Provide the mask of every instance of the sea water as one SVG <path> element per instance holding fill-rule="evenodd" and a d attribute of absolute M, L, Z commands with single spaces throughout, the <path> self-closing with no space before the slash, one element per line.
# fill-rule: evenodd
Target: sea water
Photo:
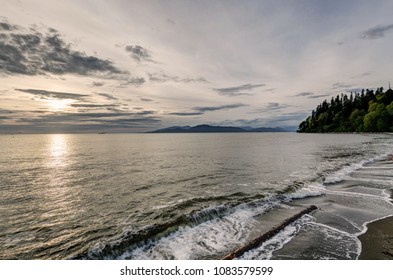
<path fill-rule="evenodd" d="M 392 186 L 393 166 L 390 159 L 393 152 L 393 134 L 307 134 L 285 133 L 213 133 L 209 134 L 76 134 L 0 135 L 0 259 L 218 259 L 313 203 L 318 210 L 296 221 L 259 247 L 244 254 L 242 259 L 356 259 L 361 252 L 361 245 L 357 237 L 366 230 L 367 223 L 393 214 L 390 198 Z"/>

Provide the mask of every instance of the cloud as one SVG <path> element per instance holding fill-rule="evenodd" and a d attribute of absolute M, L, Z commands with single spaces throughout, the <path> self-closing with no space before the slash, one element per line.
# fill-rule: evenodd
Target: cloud
<path fill-rule="evenodd" d="M 66 99 L 81 100 L 90 95 L 73 93 L 62 92 L 58 92 L 42 90 L 32 89 L 15 89 L 15 90 L 35 95 L 45 99 L 47 98 Z"/>
<path fill-rule="evenodd" d="M 275 111 L 286 108 L 291 107 L 291 105 L 286 104 L 282 104 L 275 102 L 270 102 L 266 104 L 265 107 L 257 109 L 252 112 L 253 114 L 256 113 L 263 113 Z"/>
<path fill-rule="evenodd" d="M 311 92 L 302 92 L 300 93 L 299 93 L 293 96 L 311 96 L 315 94 Z"/>
<path fill-rule="evenodd" d="M 93 87 L 100 87 L 104 85 L 104 83 L 100 82 L 93 81 L 92 84 Z"/>
<path fill-rule="evenodd" d="M 3 121 L 1 122 L 0 123 L 2 125 L 0 125 L 2 129 L 1 128 L 1 132 L 4 132 L 3 128 L 5 124 L 11 122 L 15 122 L 15 120 L 18 120 L 19 116 L 18 117 L 15 113 L 17 112 L 7 113 L 5 111 L 0 110 L 0 121 Z"/>
<path fill-rule="evenodd" d="M 155 100 L 148 98 L 147 98 L 140 98 L 141 101 L 146 102 L 151 102 Z"/>
<path fill-rule="evenodd" d="M 133 59 L 138 62 L 146 61 L 150 62 L 154 62 L 151 57 L 151 52 L 148 50 L 138 45 L 130 45 L 125 47 L 126 52 L 128 52 Z"/>
<path fill-rule="evenodd" d="M 149 110 L 142 110 L 144 111 L 133 113 L 136 115 L 141 115 L 139 116 L 145 115 L 149 115 L 157 113 L 155 112 L 157 111 Z"/>
<path fill-rule="evenodd" d="M 129 78 L 125 81 L 119 84 L 117 87 L 122 88 L 126 87 L 130 85 L 139 87 L 145 83 L 145 79 L 142 77 L 133 77 Z"/>
<path fill-rule="evenodd" d="M 254 89 L 255 88 L 266 86 L 265 84 L 245 84 L 243 85 L 234 87 L 220 88 L 213 88 L 213 90 L 217 92 L 221 95 L 228 96 L 234 96 L 249 95 L 253 95 L 250 93 L 242 93 L 242 91 L 250 91 Z"/>
<path fill-rule="evenodd" d="M 205 113 L 203 112 L 172 112 L 174 113 L 169 113 L 169 115 L 184 116 L 191 116 L 202 115 Z"/>
<path fill-rule="evenodd" d="M 332 86 L 333 89 L 348 89 L 354 86 L 352 85 L 351 85 L 343 83 L 337 82 L 338 83 L 334 83 Z"/>
<path fill-rule="evenodd" d="M 167 18 L 166 21 L 168 24 L 173 25 L 177 25 L 177 23 L 173 20 L 169 18 Z"/>
<path fill-rule="evenodd" d="M 281 104 L 274 102 L 269 102 L 266 107 L 270 109 L 277 109 L 283 107 L 279 105 Z"/>
<path fill-rule="evenodd" d="M 229 120 L 225 122 L 229 125 L 241 126 L 262 127 L 262 126 L 267 127 L 275 127 L 279 126 L 281 127 L 296 126 L 309 115 L 309 113 L 303 112 L 293 112 L 291 113 L 281 114 L 278 116 L 269 116 L 264 118 L 244 119 Z"/>
<path fill-rule="evenodd" d="M 86 55 L 85 53 L 73 50 L 70 45 L 65 42 L 57 31 L 53 29 L 48 29 L 49 32 L 45 34 L 33 29 L 25 30 L 18 26 L 12 26 L 2 21 L 0 31 L 0 72 L 10 75 L 18 74 L 23 75 L 41 75 L 50 74 L 61 75 L 65 74 L 88 75 L 101 75 L 99 76 L 126 74 L 126 72 L 119 69 L 109 60 L 101 59 L 97 57 Z"/>
<path fill-rule="evenodd" d="M 308 96 L 308 98 L 313 99 L 315 99 L 325 97 L 330 96 L 330 94 L 322 94 L 320 95 L 316 95 Z"/>
<path fill-rule="evenodd" d="M 0 22 L 0 30 L 9 31 L 11 31 L 16 29 L 16 26 L 10 24 L 6 22 Z"/>
<path fill-rule="evenodd" d="M 70 106 L 76 108 L 111 108 L 116 107 L 119 105 L 117 104 L 92 104 L 79 103 L 75 103 L 70 105 Z"/>
<path fill-rule="evenodd" d="M 16 112 L 17 111 L 6 110 L 8 109 L 1 109 L 0 107 L 0 114 L 12 114 Z"/>
<path fill-rule="evenodd" d="M 310 99 L 314 99 L 328 96 L 330 95 L 328 94 L 315 95 L 314 93 L 310 92 L 303 92 L 296 94 L 291 97 L 305 97 Z M 338 86 L 341 84 L 338 83 L 334 85 Z"/>
<path fill-rule="evenodd" d="M 160 118 L 149 116 L 143 118 L 140 116 L 146 115 L 153 114 L 153 111 L 147 111 L 145 112 L 93 112 L 71 113 L 61 112 L 50 114 L 42 115 L 38 117 L 34 118 L 23 118 L 18 120 L 21 122 L 25 122 L 34 124 L 51 123 L 59 123 L 59 125 L 63 123 L 68 123 L 77 126 L 84 123 L 88 123 L 92 122 L 95 123 L 108 124 L 112 124 L 118 122 L 139 123 L 143 122 L 152 123 L 160 122 Z"/>
<path fill-rule="evenodd" d="M 231 104 L 219 106 L 199 107 L 193 107 L 191 112 L 175 112 L 169 113 L 169 115 L 186 116 L 191 116 L 202 115 L 207 112 L 217 111 L 224 110 L 233 109 L 246 106 L 249 106 L 241 103 L 237 103 L 235 104 Z"/>
<path fill-rule="evenodd" d="M 239 96 L 251 96 L 255 94 L 249 93 L 242 93 L 238 92 L 240 93 L 230 92 L 224 92 L 222 93 L 218 93 L 221 95 L 230 97 Z"/>
<path fill-rule="evenodd" d="M 154 124 L 159 123 L 162 121 L 161 120 L 156 118 L 150 117 L 147 117 L 143 118 L 121 118 L 121 119 L 105 120 L 100 122 L 112 125 L 123 125 L 140 126 L 140 125 L 148 123 L 149 124 Z"/>
<path fill-rule="evenodd" d="M 62 112 L 50 113 L 43 115 L 18 118 L 13 119 L 12 123 L 2 125 L 3 132 L 18 132 L 20 131 L 38 133 L 36 132 L 75 132 L 98 131 L 104 131 L 123 132 L 129 129 L 134 129 L 137 131 L 141 131 L 141 129 L 150 129 L 153 124 L 153 126 L 158 124 L 162 121 L 159 117 L 151 116 L 149 115 L 155 113 L 152 111 L 144 111 L 140 112 L 133 112 L 129 113 L 125 112 L 111 112 L 97 113 L 93 112 L 85 113 L 72 113 Z"/>
<path fill-rule="evenodd" d="M 108 100 L 118 100 L 118 98 L 111 94 L 105 93 L 98 93 L 96 94 L 104 97 Z"/>
<path fill-rule="evenodd" d="M 390 25 L 378 25 L 372 28 L 366 30 L 359 36 L 363 39 L 376 39 L 383 38 L 387 32 L 393 30 L 393 24 L 388 24 Z"/>
<path fill-rule="evenodd" d="M 121 112 L 122 110 L 120 108 L 122 104 L 117 103 L 107 104 L 98 104 L 92 103 L 86 98 L 91 96 L 90 95 L 84 94 L 64 92 L 51 91 L 36 89 L 14 89 L 21 92 L 29 93 L 41 99 L 71 99 L 77 102 L 69 105 L 70 107 L 79 109 L 81 109 L 77 111 L 87 111 L 97 109 L 105 109 L 109 111 Z M 97 95 L 102 96 L 111 101 L 116 101 L 119 99 L 114 96 L 110 94 L 106 93 L 97 93 Z M 97 117 L 101 115 L 95 115 Z"/>
<path fill-rule="evenodd" d="M 276 124 L 276 123 L 287 122 L 289 121 L 294 123 L 296 124 L 300 123 L 300 121 L 304 120 L 309 114 L 310 113 L 298 112 L 292 112 L 294 113 L 289 113 L 283 114 L 279 116 L 274 116 L 270 118 L 267 119 L 269 123 Z"/>
<path fill-rule="evenodd" d="M 347 92 L 360 92 L 363 88 L 356 87 L 353 85 L 342 83 L 336 83 L 332 85 L 332 87 L 333 89 L 342 91 Z"/>
<path fill-rule="evenodd" d="M 231 109 L 247 106 L 249 106 L 241 103 L 237 103 L 235 104 L 231 104 L 219 106 L 203 107 L 194 107 L 193 110 L 195 110 L 199 112 L 206 112 L 215 111 Z"/>
<path fill-rule="evenodd" d="M 359 75 L 357 75 L 350 77 L 350 79 L 363 78 L 372 74 L 372 72 L 366 72 L 364 73 L 363 73 Z"/>
<path fill-rule="evenodd" d="M 208 83 L 208 82 L 205 78 L 201 77 L 195 78 L 183 78 L 176 76 L 171 76 L 164 73 L 148 73 L 150 83 L 151 82 L 161 83 L 168 82 L 187 83 Z"/>

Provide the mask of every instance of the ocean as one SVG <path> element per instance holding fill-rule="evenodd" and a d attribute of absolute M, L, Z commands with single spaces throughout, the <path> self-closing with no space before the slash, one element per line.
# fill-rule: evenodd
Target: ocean
<path fill-rule="evenodd" d="M 362 250 L 358 236 L 366 231 L 369 222 L 393 215 L 391 199 L 393 184 L 393 134 L 307 134 L 285 133 L 203 133 L 197 134 L 66 134 L 0 135 L 0 259 L 218 259 L 263 233 L 309 205 L 317 205 L 317 210 L 295 221 L 260 246 L 243 254 L 240 259 L 356 259 Z"/>

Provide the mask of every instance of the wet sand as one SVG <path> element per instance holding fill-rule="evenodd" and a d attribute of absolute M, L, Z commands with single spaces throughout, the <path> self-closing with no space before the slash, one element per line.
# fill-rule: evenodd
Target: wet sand
<path fill-rule="evenodd" d="M 393 217 L 390 217 L 368 224 L 368 228 L 367 232 L 359 237 L 362 244 L 362 251 L 358 259 L 369 260 L 393 260 Z"/>
<path fill-rule="evenodd" d="M 359 238 L 362 244 L 362 251 L 358 259 L 365 260 L 393 260 L 393 216 L 387 218 L 376 221 L 367 225 L 367 232 L 360 236 Z M 393 191 L 391 191 L 391 199 L 393 199 Z"/>

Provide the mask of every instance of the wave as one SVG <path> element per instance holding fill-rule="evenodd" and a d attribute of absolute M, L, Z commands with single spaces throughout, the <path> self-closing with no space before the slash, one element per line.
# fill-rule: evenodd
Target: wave
<path fill-rule="evenodd" d="M 336 171 L 326 176 L 324 180 L 324 184 L 331 184 L 336 183 L 342 181 L 346 179 L 350 179 L 349 175 L 358 170 L 368 165 L 378 161 L 382 161 L 386 160 L 393 155 L 392 154 L 391 152 L 387 152 L 369 159 L 362 160 L 359 162 L 353 163 L 343 167 Z"/>
<path fill-rule="evenodd" d="M 295 236 L 299 233 L 301 228 L 305 226 L 305 224 L 309 223 L 316 220 L 310 215 L 305 215 L 287 226 L 276 235 L 272 238 L 264 242 L 256 248 L 245 253 L 237 259 L 244 260 L 251 260 L 256 259 L 260 260 L 267 259 L 271 259 L 274 252 L 282 248 L 286 244 L 290 242 L 294 236 Z"/>
<path fill-rule="evenodd" d="M 119 258 L 128 252 L 141 247 L 150 246 L 165 239 L 174 234 L 178 234 L 186 229 L 198 228 L 208 224 L 214 225 L 218 221 L 243 220 L 245 216 L 250 217 L 258 213 L 262 213 L 271 207 L 274 203 L 265 203 L 270 199 L 265 199 L 260 195 L 248 197 L 242 199 L 248 201 L 237 205 L 227 204 L 223 204 L 207 207 L 181 215 L 171 221 L 164 223 L 158 223 L 147 226 L 141 229 L 127 229 L 119 236 L 107 241 L 98 244 L 87 253 L 73 257 L 77 259 L 108 259 Z M 192 203 L 199 201 L 206 201 L 203 199 L 193 199 Z M 189 204 L 191 201 L 187 201 Z M 232 226 L 236 223 L 234 222 Z"/>
<path fill-rule="evenodd" d="M 187 259 L 220 257 L 230 246 L 238 245 L 247 240 L 252 228 L 257 222 L 256 217 L 279 207 L 288 207 L 284 204 L 292 200 L 312 196 L 316 196 L 324 193 L 322 186 L 318 185 L 312 185 L 299 189 L 292 187 L 293 193 L 279 194 L 256 195 L 250 196 L 240 192 L 232 194 L 233 201 L 222 204 L 208 206 L 198 210 L 194 210 L 187 214 L 181 215 L 165 223 L 158 223 L 139 229 L 127 229 L 117 237 L 97 244 L 86 253 L 73 257 L 77 259 L 124 259 L 128 258 L 139 259 L 164 259 L 178 258 Z M 170 207 L 178 209 L 187 208 L 192 205 L 208 201 L 218 201 L 213 198 L 197 198 L 182 202 L 178 205 Z M 181 244 L 183 254 L 179 255 L 175 249 Z M 170 217 L 169 212 L 160 215 Z M 218 199 L 228 201 L 226 196 Z M 194 241 L 203 237 L 204 241 Z M 165 250 L 153 249 L 165 247 Z M 165 254 L 157 253 L 164 250 Z"/>
<path fill-rule="evenodd" d="M 313 182 L 293 182 L 285 189 L 277 192 L 252 195 L 242 192 L 236 192 L 226 196 L 199 197 L 175 202 L 171 204 L 156 206 L 153 220 L 162 221 L 139 228 L 128 227 L 120 234 L 108 240 L 101 241 L 88 251 L 75 257 L 77 259 L 214 259 L 219 258 L 230 251 L 248 240 L 260 222 L 262 216 L 269 212 L 282 207 L 290 207 L 288 203 L 306 198 L 323 196 L 329 194 L 367 198 L 377 198 L 381 196 L 363 193 L 352 193 L 348 191 L 331 191 L 329 186 L 351 178 L 351 174 L 370 164 L 387 160 L 392 153 L 386 153 L 379 156 L 344 166 L 340 169 Z M 312 216 L 306 215 L 286 228 L 272 239 L 267 241 L 258 248 L 245 254 L 242 258 L 251 259 L 271 258 L 274 252 L 282 248 L 301 232 L 307 229 L 315 233 L 320 238 L 328 240 L 339 238 L 343 240 L 346 252 L 341 252 L 343 258 L 355 258 L 360 254 L 361 246 L 357 237 L 359 231 L 363 231 L 368 222 L 358 229 L 356 234 L 350 234 L 332 226 L 319 223 Z M 339 258 L 338 252 L 334 253 L 332 248 L 324 248 L 331 251 L 324 256 L 328 258 Z M 315 253 L 315 258 L 324 258 L 323 254 Z M 385 194 L 382 199 L 387 199 Z M 354 224 L 354 228 L 358 227 Z"/>

